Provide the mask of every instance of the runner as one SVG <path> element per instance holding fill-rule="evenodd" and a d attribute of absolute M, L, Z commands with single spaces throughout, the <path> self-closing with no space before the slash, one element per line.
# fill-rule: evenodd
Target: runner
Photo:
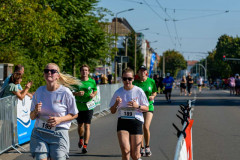
<path fill-rule="evenodd" d="M 92 99 L 96 96 L 97 92 L 97 87 L 95 82 L 93 79 L 89 78 L 89 71 L 90 69 L 88 65 L 85 64 L 80 67 L 81 79 L 81 81 L 82 85 L 74 86 L 75 90 L 73 93 L 75 96 L 78 110 L 79 110 L 77 121 L 78 123 L 78 127 L 79 141 L 78 146 L 81 150 L 82 147 L 82 153 L 87 153 L 87 147 L 90 137 L 90 129 L 91 121 L 93 114 L 93 109 L 95 108 L 95 104 L 93 100 Z"/>
<path fill-rule="evenodd" d="M 185 75 L 184 77 L 183 75 L 180 83 L 180 94 L 181 96 L 184 92 L 185 97 L 187 95 L 186 88 L 186 83 L 187 83 Z"/>
<path fill-rule="evenodd" d="M 163 83 L 165 86 L 165 95 L 166 99 L 170 104 L 171 102 L 171 96 L 172 88 L 174 80 L 173 77 L 170 76 L 170 73 L 167 73 L 167 77 L 165 79 L 164 77 Z"/>
<path fill-rule="evenodd" d="M 197 81 L 198 86 L 198 90 L 200 94 L 202 90 L 203 81 L 203 78 L 200 76 Z"/>
<path fill-rule="evenodd" d="M 190 73 L 189 72 L 187 78 L 186 76 L 187 84 L 188 95 L 191 96 L 192 93 L 191 90 L 193 83 L 193 79 Z"/>
<path fill-rule="evenodd" d="M 228 82 L 230 91 L 230 95 L 234 95 L 235 91 L 235 79 L 233 75 L 229 78 L 228 77 Z"/>
<path fill-rule="evenodd" d="M 151 156 L 152 154 L 152 153 L 149 146 L 150 144 L 150 125 L 153 117 L 154 105 L 153 107 L 154 99 L 157 94 L 157 90 L 156 85 L 154 80 L 148 77 L 147 76 L 147 69 L 143 64 L 138 70 L 138 74 L 140 78 L 139 80 L 135 80 L 133 83 L 133 85 L 135 85 L 141 88 L 145 93 L 148 99 L 149 103 L 149 111 L 143 113 L 144 117 L 144 131 L 145 149 L 144 146 L 144 142 L 142 139 L 142 145 L 140 150 L 141 156 L 144 156 L 146 153 L 146 156 Z"/>
<path fill-rule="evenodd" d="M 32 132 L 30 143 L 30 149 L 32 156 L 36 158 L 36 160 L 45 160 L 49 159 L 54 160 L 66 160 L 69 156 L 68 157 L 69 149 L 69 140 L 68 131 L 70 127 L 72 120 L 77 117 L 78 112 L 76 106 L 75 99 L 72 93 L 68 87 L 74 84 L 78 84 L 81 82 L 76 79 L 68 75 L 60 73 L 60 69 L 57 65 L 53 63 L 49 63 L 44 70 L 44 77 L 47 84 L 38 88 L 34 95 L 31 106 L 30 113 L 30 117 L 32 120 L 36 120 L 34 128 Z"/>
<path fill-rule="evenodd" d="M 122 78 L 124 86 L 118 89 L 114 94 L 109 105 L 112 115 L 118 111 L 118 119 L 117 132 L 119 143 L 121 149 L 122 155 L 122 160 L 129 160 L 131 155 L 132 160 L 140 160 L 141 155 L 139 151 L 141 146 L 142 136 L 143 132 L 142 127 L 144 120 L 142 112 L 146 112 L 150 109 L 148 108 L 149 104 L 146 95 L 142 89 L 132 84 L 134 74 L 132 69 L 127 68 L 122 71 Z"/>

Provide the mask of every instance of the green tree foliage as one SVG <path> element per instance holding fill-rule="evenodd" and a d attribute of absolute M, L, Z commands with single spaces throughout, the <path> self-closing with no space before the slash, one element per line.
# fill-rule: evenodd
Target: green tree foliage
<path fill-rule="evenodd" d="M 103 16 L 101 13 L 99 16 L 100 11 L 94 7 L 98 1 L 96 0 L 87 0 L 83 1 L 75 0 L 67 0 L 69 1 L 61 0 L 47 0 L 48 4 L 51 4 L 53 10 L 57 12 L 62 18 L 61 26 L 65 28 L 67 31 L 64 37 L 61 42 L 61 46 L 67 48 L 67 53 L 68 57 L 64 68 L 69 72 L 73 73 L 73 75 L 76 75 L 76 70 L 79 74 L 79 69 L 81 64 L 86 63 L 92 66 L 96 66 L 100 62 L 105 63 L 106 58 L 110 56 L 112 52 L 109 52 L 109 36 L 103 29 L 104 24 L 99 22 Z M 70 70 L 69 66 L 73 66 Z"/>
<path fill-rule="evenodd" d="M 87 0 L 83 1 L 75 0 L 33 0 L 10 0 L 6 1 L 0 0 L 0 63 L 24 64 L 25 70 L 23 85 L 29 80 L 33 80 L 34 82 L 33 90 L 44 84 L 43 75 L 43 69 L 47 63 L 53 62 L 58 64 L 61 70 L 71 74 L 73 73 L 72 68 L 77 67 L 85 62 L 94 68 L 100 60 L 103 64 L 107 56 L 112 58 L 112 53 L 110 47 L 111 35 L 104 31 L 104 27 L 105 23 L 100 22 L 100 21 L 108 11 L 102 8 L 96 8 L 97 0 Z"/>
<path fill-rule="evenodd" d="M 129 49 L 127 49 L 129 60 L 128 67 L 129 67 L 134 70 L 135 66 L 134 67 L 135 59 L 135 33 L 134 32 L 130 33 L 127 37 L 128 39 L 127 43 L 128 41 L 127 48 Z M 137 40 L 136 44 L 137 44 L 136 48 L 137 52 L 136 51 L 137 56 L 136 61 L 136 71 L 142 64 L 143 66 L 144 59 L 143 55 L 141 51 L 141 41 L 138 37 Z M 125 42 L 123 42 L 124 50 L 125 52 Z"/>
<path fill-rule="evenodd" d="M 223 61 L 223 55 L 224 55 L 228 58 L 240 58 L 240 38 L 238 37 L 234 37 L 236 38 L 226 35 L 222 35 L 218 40 L 216 47 L 216 50 L 212 51 L 207 58 L 208 64 L 208 77 L 213 79 L 220 78 L 227 78 L 231 75 L 233 75 L 237 73 L 239 73 L 239 61 Z"/>
<path fill-rule="evenodd" d="M 187 63 L 182 54 L 174 50 L 168 50 L 163 53 L 165 56 L 165 73 L 169 73 L 168 72 L 172 75 L 174 76 L 172 77 L 176 77 L 178 72 L 181 70 L 183 70 L 187 68 Z M 161 66 L 159 66 L 162 70 L 163 59 L 162 57 L 161 60 L 159 64 Z"/>
<path fill-rule="evenodd" d="M 64 58 L 63 54 L 55 54 L 59 51 L 55 49 L 60 47 L 55 47 L 64 35 L 64 29 L 59 24 L 60 20 L 58 15 L 55 11 L 54 13 L 49 6 L 43 6 L 36 1 L 26 0 L 12 0 L 8 1 L 2 1 L 0 5 L 0 29 L 0 62 L 3 63 L 24 64 L 25 68 L 26 75 L 25 73 L 23 84 L 29 79 L 33 80 L 35 85 L 32 87 L 35 89 L 44 82 L 38 77 L 42 77 L 42 70 L 44 65 L 48 62 L 53 61 L 58 62 L 59 60 Z"/>

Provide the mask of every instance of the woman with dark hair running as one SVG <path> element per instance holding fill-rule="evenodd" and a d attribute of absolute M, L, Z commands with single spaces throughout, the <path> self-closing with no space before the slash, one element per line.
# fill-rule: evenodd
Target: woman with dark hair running
<path fill-rule="evenodd" d="M 121 149 L 122 155 L 122 160 L 130 160 L 130 155 L 133 160 L 140 160 L 141 155 L 139 151 L 141 146 L 142 136 L 143 132 L 142 127 L 144 120 L 142 112 L 146 112 L 150 109 L 148 108 L 149 104 L 147 98 L 143 90 L 138 87 L 133 85 L 132 82 L 134 79 L 134 74 L 132 69 L 127 68 L 122 72 L 123 87 L 119 88 L 114 94 L 109 104 L 110 110 L 112 114 L 118 112 L 118 117 L 117 132 L 119 143 Z"/>

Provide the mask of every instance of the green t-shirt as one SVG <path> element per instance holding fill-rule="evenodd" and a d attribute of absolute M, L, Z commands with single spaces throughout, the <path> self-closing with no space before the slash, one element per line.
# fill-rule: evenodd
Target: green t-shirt
<path fill-rule="evenodd" d="M 3 96 L 1 97 L 6 97 L 12 95 L 14 95 L 13 92 L 18 92 L 18 85 L 13 83 L 9 83 L 4 90 Z"/>
<path fill-rule="evenodd" d="M 97 87 L 95 82 L 96 81 L 90 78 L 86 81 L 81 81 L 82 85 L 74 86 L 74 91 L 76 92 L 80 91 L 84 91 L 84 95 L 82 96 L 75 96 L 77 107 L 79 111 L 84 111 L 88 110 L 86 103 L 90 101 L 91 100 L 90 95 L 92 92 L 97 91 Z"/>
<path fill-rule="evenodd" d="M 148 77 L 146 81 L 142 82 L 139 80 L 137 80 L 133 81 L 133 85 L 135 85 L 141 88 L 145 93 L 148 99 L 150 105 L 149 106 L 149 111 L 154 111 L 153 101 L 149 101 L 149 96 L 151 96 L 153 92 L 157 92 L 157 90 L 156 85 L 154 80 Z"/>

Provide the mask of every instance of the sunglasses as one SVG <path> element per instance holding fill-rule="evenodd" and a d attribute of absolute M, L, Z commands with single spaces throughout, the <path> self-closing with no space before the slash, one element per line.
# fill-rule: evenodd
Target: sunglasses
<path fill-rule="evenodd" d="M 122 77 L 123 81 L 128 81 L 126 80 L 131 81 L 134 79 L 130 77 L 123 77 L 123 79 Z"/>
<path fill-rule="evenodd" d="M 54 69 L 44 69 L 44 73 L 46 74 L 49 73 L 50 70 L 51 74 L 59 73 L 58 72 L 58 71 Z"/>

